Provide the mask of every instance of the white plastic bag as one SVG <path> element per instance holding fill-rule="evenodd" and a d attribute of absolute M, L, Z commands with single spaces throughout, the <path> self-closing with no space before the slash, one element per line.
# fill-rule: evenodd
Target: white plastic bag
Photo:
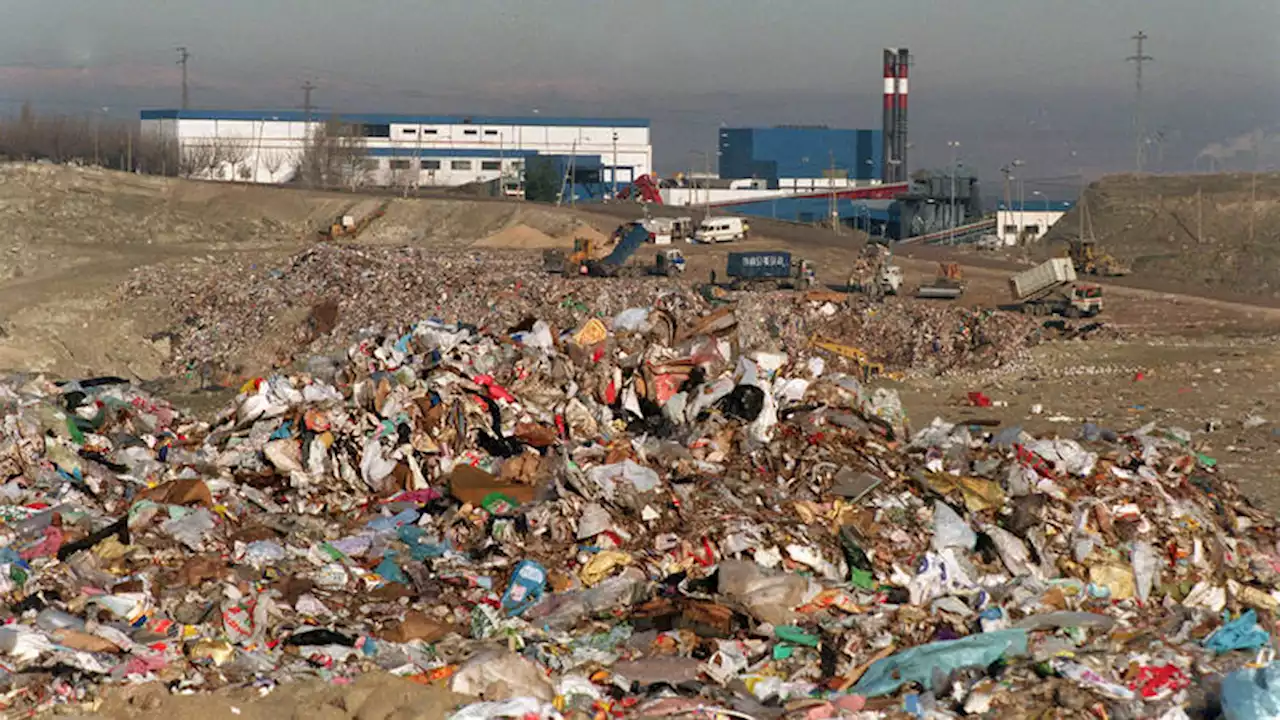
<path fill-rule="evenodd" d="M 971 550 L 976 546 L 977 538 L 976 534 L 962 518 L 946 504 L 939 500 L 935 500 L 934 509 L 934 533 L 932 544 L 934 550 L 940 552 L 947 547 L 955 547 Z"/>

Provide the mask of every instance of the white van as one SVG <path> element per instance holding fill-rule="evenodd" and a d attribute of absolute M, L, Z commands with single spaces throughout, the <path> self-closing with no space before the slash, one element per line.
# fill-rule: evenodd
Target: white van
<path fill-rule="evenodd" d="M 708 243 L 731 242 L 746 239 L 749 229 L 748 223 L 738 217 L 706 217 L 699 225 L 693 236 L 694 241 L 702 243 Z"/>

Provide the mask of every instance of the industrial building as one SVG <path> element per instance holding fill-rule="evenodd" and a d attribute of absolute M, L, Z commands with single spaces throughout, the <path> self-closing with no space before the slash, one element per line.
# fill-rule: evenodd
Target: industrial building
<path fill-rule="evenodd" d="M 1045 199 L 1024 202 L 1000 203 L 996 215 L 996 235 L 1005 246 L 1015 246 L 1038 240 L 1046 235 L 1051 227 L 1060 220 L 1075 204 L 1070 201 L 1052 201 Z"/>
<path fill-rule="evenodd" d="M 769 128 L 729 128 L 720 130 L 719 149 L 719 173 L 721 178 L 747 178 L 764 180 L 768 189 L 814 189 L 828 186 L 825 182 L 813 183 L 815 179 L 843 181 L 835 186 L 842 187 L 879 183 L 883 170 L 882 132 L 877 130 L 834 129 L 825 127 L 784 126 Z"/>
<path fill-rule="evenodd" d="M 501 180 L 519 182 L 530 157 L 548 158 L 556 168 L 571 168 L 577 182 L 590 182 L 597 187 L 624 186 L 652 170 L 653 157 L 649 121 L 637 119 L 351 114 L 328 115 L 318 112 L 282 111 L 190 110 L 142 110 L 141 132 L 175 143 L 185 174 L 203 178 L 266 183 L 286 183 L 296 179 L 303 154 L 320 129 L 336 125 L 356 139 L 348 145 L 361 155 L 351 184 L 416 187 L 453 186 Z"/>

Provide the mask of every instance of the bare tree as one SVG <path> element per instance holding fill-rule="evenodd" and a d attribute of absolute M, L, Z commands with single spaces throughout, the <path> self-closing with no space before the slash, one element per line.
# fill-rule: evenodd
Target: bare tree
<path fill-rule="evenodd" d="M 358 126 L 331 120 L 313 130 L 302 150 L 296 155 L 297 169 L 295 179 L 308 185 L 320 187 L 358 187 L 367 183 L 370 164 L 367 155 L 367 145 Z"/>
<path fill-rule="evenodd" d="M 221 159 L 228 167 L 231 179 L 237 179 L 248 180 L 252 175 L 252 168 L 244 163 L 251 153 L 251 141 L 245 138 L 222 138 L 219 143 L 221 150 Z M 221 178 L 221 166 L 218 171 Z"/>
<path fill-rule="evenodd" d="M 285 154 L 276 150 L 268 150 L 261 154 L 262 163 L 269 176 L 269 181 L 274 182 L 277 174 L 282 167 L 286 158 Z"/>
<path fill-rule="evenodd" d="M 182 146 L 179 155 L 179 172 L 182 176 L 190 178 L 209 171 L 217 151 L 213 144 L 205 143 L 191 143 Z"/>

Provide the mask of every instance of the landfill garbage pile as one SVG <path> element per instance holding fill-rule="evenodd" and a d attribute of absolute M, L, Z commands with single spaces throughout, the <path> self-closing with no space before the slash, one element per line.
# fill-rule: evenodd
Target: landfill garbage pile
<path fill-rule="evenodd" d="M 171 328 L 172 370 L 182 373 L 203 365 L 232 370 L 252 350 L 276 338 L 284 350 L 302 356 L 341 350 L 350 336 L 373 326 L 407 324 L 423 317 L 435 317 L 502 332 L 538 317 L 554 327 L 576 327 L 593 317 L 610 317 L 629 307 L 658 306 L 674 314 L 676 320 L 687 325 L 731 303 L 739 316 L 755 320 L 738 328 L 738 342 L 743 347 L 795 350 L 821 335 L 851 343 L 892 369 L 997 368 L 1025 355 L 1026 348 L 1039 340 L 1038 326 L 1019 315 L 948 308 L 902 299 L 878 306 L 833 292 L 702 292 L 691 279 L 644 277 L 582 280 L 544 273 L 536 259 L 528 255 L 487 251 L 448 253 L 416 247 L 363 247 L 321 244 L 297 254 L 279 267 L 225 267 L 222 272 L 194 272 L 184 267 L 151 267 L 119 290 L 125 298 L 149 297 L 180 314 Z"/>
<path fill-rule="evenodd" d="M 560 332 L 541 319 L 501 334 L 434 320 L 366 334 L 341 357 L 316 356 L 302 372 L 251 380 L 234 403 L 208 422 L 189 419 L 116 377 L 75 381 L 15 380 L 0 388 L 0 518 L 3 522 L 0 708 L 7 716 L 93 701 L 114 686 L 159 681 L 175 692 L 206 692 L 229 686 L 271 688 L 299 679 L 344 682 L 368 672 L 392 673 L 466 697 L 451 717 L 679 716 L 702 711 L 749 718 L 1010 715 L 1179 718 L 1200 710 L 1240 718 L 1280 702 L 1253 674 L 1280 672 L 1267 664 L 1280 583 L 1274 521 L 1247 504 L 1184 430 L 1146 427 L 1122 434 L 1088 424 L 1076 439 L 1036 439 L 1010 427 L 992 435 L 937 420 L 913 434 L 896 394 L 835 371 L 820 357 L 741 347 L 733 314 L 720 312 L 682 329 L 664 309 L 637 307 Z"/>
<path fill-rule="evenodd" d="M 941 373 L 954 370 L 1006 368 L 1028 360 L 1030 348 L 1051 336 L 1037 319 L 1015 313 L 928 303 L 897 297 L 881 303 L 853 297 L 851 310 L 834 316 L 818 331 L 824 336 L 858 343 L 871 358 L 894 370 L 912 370 L 918 373 Z"/>

